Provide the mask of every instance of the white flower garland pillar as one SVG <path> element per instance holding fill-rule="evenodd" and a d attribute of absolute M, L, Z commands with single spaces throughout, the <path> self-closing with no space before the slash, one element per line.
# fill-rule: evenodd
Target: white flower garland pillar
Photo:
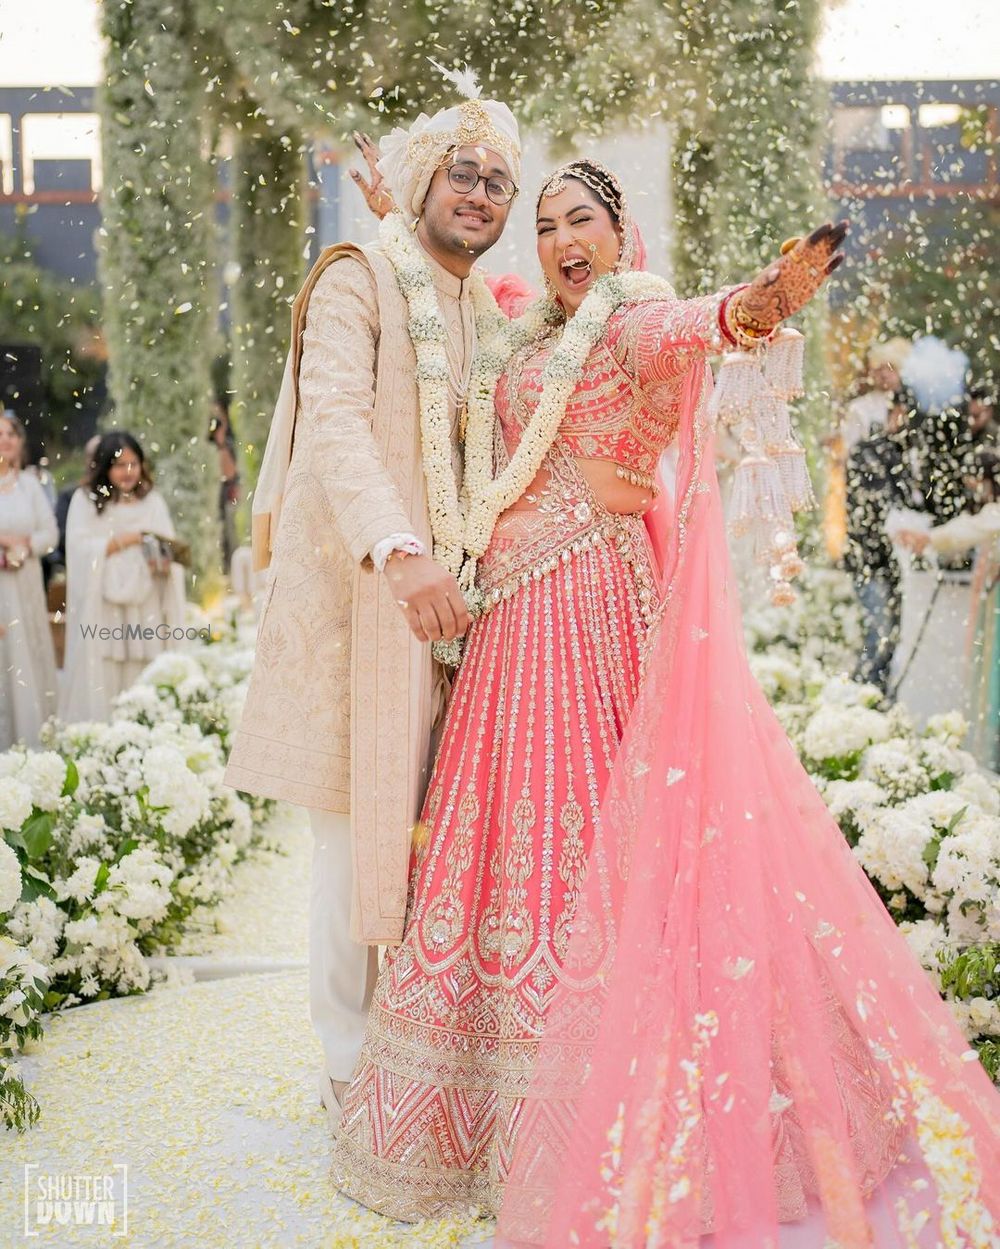
<path fill-rule="evenodd" d="M 196 568 L 203 572 L 218 564 L 218 533 L 204 519 L 214 514 L 218 476 L 216 454 L 206 437 L 209 412 L 211 363 L 216 345 L 217 297 L 213 271 L 215 169 L 203 146 L 202 49 L 183 0 L 136 0 L 102 6 L 102 31 L 107 43 L 106 74 L 101 103 L 104 178 L 99 254 L 114 425 L 134 433 L 151 456 L 180 534 L 193 545 Z"/>

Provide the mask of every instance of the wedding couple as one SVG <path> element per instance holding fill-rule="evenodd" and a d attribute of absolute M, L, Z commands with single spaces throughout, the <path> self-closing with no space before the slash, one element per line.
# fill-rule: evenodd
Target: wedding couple
<path fill-rule="evenodd" d="M 324 1101 L 339 1113 L 332 1169 L 338 1188 L 400 1220 L 475 1208 L 499 1215 L 498 1242 L 550 1246 L 741 1245 L 998 1245 L 999 1097 L 856 863 L 747 669 L 712 456 L 714 413 L 741 410 L 733 389 L 713 401 L 708 356 L 733 350 L 778 385 L 782 321 L 803 306 L 838 262 L 845 227 L 822 226 L 746 285 L 687 301 L 642 268 L 642 244 L 616 176 L 592 160 L 573 160 L 547 178 L 536 203 L 536 237 L 547 296 L 510 321 L 472 266 L 503 231 L 521 173 L 518 128 L 505 105 L 473 96 L 386 138 L 379 168 L 394 202 L 376 247 L 335 246 L 322 254 L 294 305 L 292 347 L 253 508 L 258 564 L 272 566 L 250 692 L 226 777 L 235 787 L 309 806 L 315 841 L 310 1008 L 325 1051 Z M 782 586 L 798 562 L 767 495 L 795 476 L 761 424 L 740 418 L 745 491 L 769 536 L 772 576 Z M 677 479 L 665 490 L 657 461 L 673 445 Z M 376 945 L 392 946 L 378 971 Z"/>

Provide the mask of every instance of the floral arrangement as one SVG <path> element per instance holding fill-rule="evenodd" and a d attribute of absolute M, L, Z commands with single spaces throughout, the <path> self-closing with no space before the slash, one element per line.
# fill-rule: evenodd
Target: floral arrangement
<path fill-rule="evenodd" d="M 993 1079 L 1000 1078 L 1000 780 L 979 768 L 974 758 L 961 748 L 968 726 L 957 712 L 931 718 L 923 732 L 918 732 L 902 706 L 886 704 L 879 689 L 832 674 L 853 666 L 859 621 L 848 579 L 837 572 L 823 571 L 810 574 L 808 591 L 793 609 L 750 611 L 746 623 L 753 670 L 863 869 L 900 925 L 921 962 L 938 985 Z"/>
<path fill-rule="evenodd" d="M 175 949 L 196 911 L 217 904 L 229 891 L 233 868 L 259 839 L 259 827 L 275 804 L 238 795 L 221 782 L 230 738 L 241 710 L 253 652 L 234 639 L 188 652 L 165 652 L 146 669 L 139 681 L 116 700 L 110 723 L 49 724 L 41 752 L 17 748 L 0 755 L 0 1069 L 0 1112 L 6 1125 L 23 1129 L 38 1118 L 38 1106 L 22 1083 L 13 1055 L 41 1036 L 41 1013 L 83 1002 L 142 992 L 154 982 L 147 956 Z"/>

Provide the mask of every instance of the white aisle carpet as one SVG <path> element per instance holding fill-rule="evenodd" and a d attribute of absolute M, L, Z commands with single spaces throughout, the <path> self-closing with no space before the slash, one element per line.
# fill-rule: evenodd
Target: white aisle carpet
<path fill-rule="evenodd" d="M 319 1249 L 490 1245 L 488 1226 L 451 1221 L 409 1225 L 393 1224 L 335 1194 L 328 1179 L 330 1133 L 315 1091 L 321 1051 L 309 1024 L 304 958 L 308 891 L 309 831 L 286 812 L 274 833 L 286 852 L 242 868 L 237 893 L 221 914 L 223 931 L 191 943 L 194 973 L 211 977 L 144 995 L 74 1008 L 49 1021 L 44 1041 L 22 1061 L 27 1081 L 42 1105 L 42 1120 L 24 1136 L 5 1135 L 0 1152 L 0 1245 L 115 1245 L 235 1249 L 302 1246 Z M 72 1223 L 35 1227 L 32 1204 L 25 1205 L 25 1167 L 35 1183 L 39 1176 L 121 1175 L 115 1168 L 127 1164 L 128 1232 Z M 37 1234 L 25 1238 L 26 1211 Z"/>

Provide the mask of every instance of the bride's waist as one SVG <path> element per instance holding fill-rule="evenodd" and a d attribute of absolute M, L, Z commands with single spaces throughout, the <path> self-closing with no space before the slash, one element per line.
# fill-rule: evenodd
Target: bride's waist
<path fill-rule="evenodd" d="M 646 549 L 648 539 L 642 513 L 612 513 L 582 500 L 558 509 L 511 507 L 499 517 L 488 548 L 478 563 L 478 584 L 488 597 L 497 602 L 519 585 L 541 577 L 562 562 L 567 562 L 576 555 L 610 541 L 620 550 L 632 552 Z"/>
<path fill-rule="evenodd" d="M 647 512 L 653 503 L 657 492 L 656 478 L 629 471 L 614 460 L 573 456 L 573 466 L 586 482 L 599 505 L 605 512 L 624 515 Z M 511 506 L 510 511 L 529 512 L 538 510 L 538 501 L 552 481 L 548 466 L 544 464 L 528 488 Z"/>

